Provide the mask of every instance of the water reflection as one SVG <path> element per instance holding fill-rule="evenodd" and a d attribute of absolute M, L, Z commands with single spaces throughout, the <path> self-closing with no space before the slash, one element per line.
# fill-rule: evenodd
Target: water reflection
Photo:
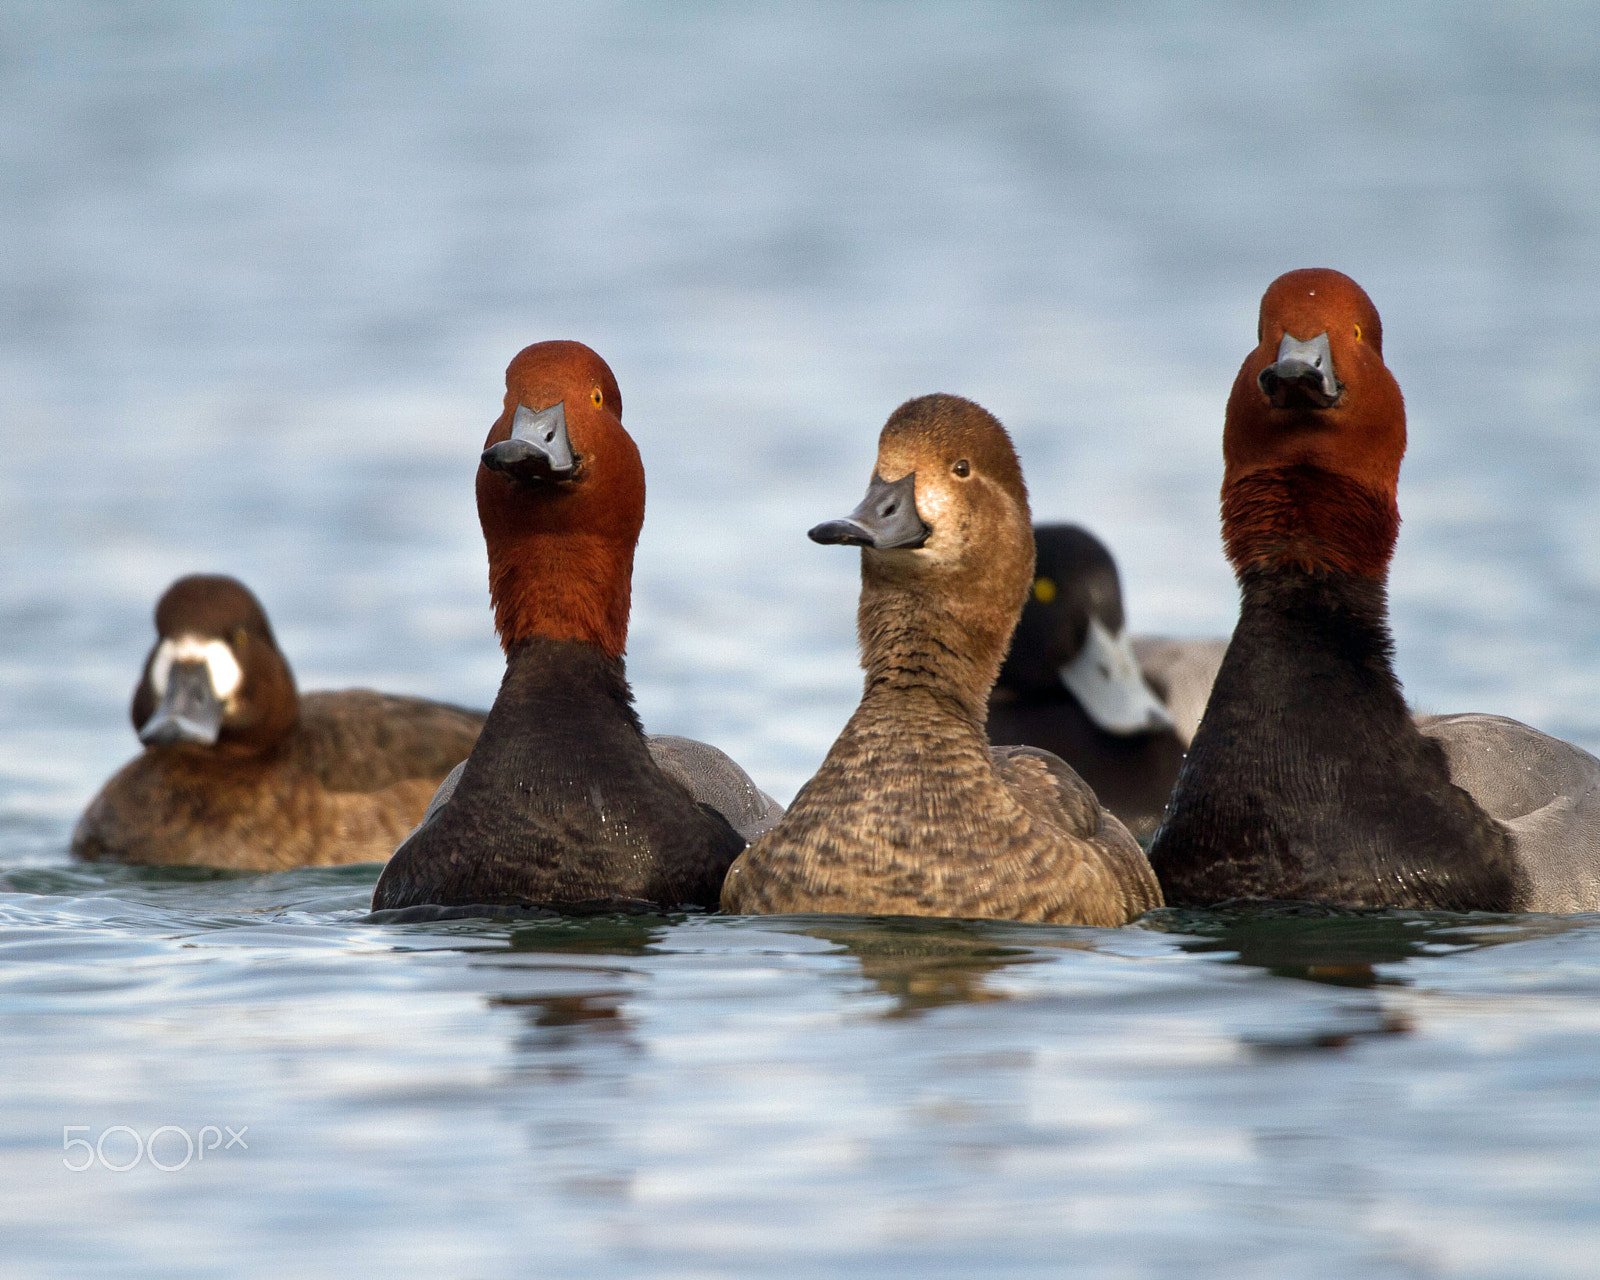
<path fill-rule="evenodd" d="M 1354 988 L 1409 984 L 1405 974 L 1385 968 L 1413 958 L 1446 954 L 1550 935 L 1584 924 L 1587 918 L 1327 907 L 1309 903 L 1253 902 L 1206 910 L 1169 908 L 1146 914 L 1139 923 L 1151 929 L 1193 935 L 1178 946 L 1193 954 L 1233 952 L 1232 963 L 1261 968 L 1274 975 Z"/>
<path fill-rule="evenodd" d="M 508 938 L 510 950 L 518 953 L 646 955 L 667 929 L 684 917 L 645 913 L 616 913 L 604 915 L 551 917 L 511 928 Z"/>
<path fill-rule="evenodd" d="M 985 922 L 937 919 L 857 917 L 813 917 L 790 930 L 838 944 L 858 960 L 862 976 L 895 1002 L 887 1017 L 911 1017 L 941 1006 L 1011 999 L 1010 993 L 987 986 L 988 976 L 1011 966 L 1040 963 L 1048 958 L 1047 948 L 1093 949 L 1092 942 L 1071 936 L 1054 937 L 1051 930 L 1030 930 L 1026 944 L 995 936 L 1008 927 Z"/>
<path fill-rule="evenodd" d="M 502 994 L 489 997 L 489 1006 L 516 1009 L 525 1022 L 525 1029 L 512 1040 L 513 1051 L 519 1056 L 544 1061 L 550 1054 L 567 1055 L 576 1050 L 604 1045 L 637 1053 L 640 1048 L 632 1023 L 623 1010 L 630 993 L 620 988 L 580 993 L 544 994 Z M 522 1074 L 533 1072 L 545 1078 L 575 1076 L 581 1073 L 574 1062 L 556 1070 L 543 1061 L 536 1069 L 531 1062 L 523 1065 Z"/>

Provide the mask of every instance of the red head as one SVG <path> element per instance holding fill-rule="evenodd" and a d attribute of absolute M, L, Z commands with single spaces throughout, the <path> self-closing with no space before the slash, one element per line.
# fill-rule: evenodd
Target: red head
<path fill-rule="evenodd" d="M 622 425 L 620 392 L 611 370 L 595 352 L 575 341 L 550 341 L 526 347 L 509 364 L 503 413 L 490 430 L 476 481 L 477 504 L 488 552 L 490 589 L 500 641 L 505 649 L 531 636 L 592 642 L 613 658 L 621 655 L 626 641 L 634 550 L 644 517 L 645 475 L 636 446 Z"/>
<path fill-rule="evenodd" d="M 1225 548 L 1237 572 L 1253 564 L 1281 565 L 1384 577 L 1400 524 L 1395 493 L 1407 438 L 1401 390 L 1382 360 L 1380 318 L 1366 293 L 1349 277 L 1330 269 L 1304 269 L 1283 274 L 1267 289 L 1261 304 L 1257 347 L 1243 362 L 1228 402 L 1224 439 L 1223 527 Z"/>

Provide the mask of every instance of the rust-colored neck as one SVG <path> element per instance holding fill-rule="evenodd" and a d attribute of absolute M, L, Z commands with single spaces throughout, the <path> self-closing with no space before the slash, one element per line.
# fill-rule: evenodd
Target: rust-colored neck
<path fill-rule="evenodd" d="M 489 585 L 501 647 L 508 651 L 517 643 L 535 637 L 592 643 L 614 660 L 625 650 L 631 599 L 631 579 L 634 551 L 632 542 L 622 543 L 597 535 L 538 528 L 490 531 L 485 528 L 489 559 Z"/>
<path fill-rule="evenodd" d="M 618 423 L 603 435 L 591 429 L 579 444 L 578 469 L 570 482 L 528 485 L 479 466 L 477 481 L 478 506 L 488 554 L 490 591 L 502 648 L 533 637 L 592 642 L 611 658 L 621 657 L 626 645 L 635 546 L 643 520 L 645 490 L 643 468 L 633 441 Z"/>
<path fill-rule="evenodd" d="M 1254 471 L 1224 487 L 1222 498 L 1223 540 L 1229 560 L 1240 575 L 1253 566 L 1298 568 L 1306 572 L 1333 571 L 1384 580 L 1397 538 L 1400 519 L 1393 490 L 1383 494 L 1352 479 L 1309 463 Z"/>

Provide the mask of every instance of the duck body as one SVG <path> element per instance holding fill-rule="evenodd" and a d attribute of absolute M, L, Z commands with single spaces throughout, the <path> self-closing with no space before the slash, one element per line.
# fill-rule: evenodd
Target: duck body
<path fill-rule="evenodd" d="M 1525 895 L 1509 835 L 1451 780 L 1446 751 L 1414 725 L 1392 671 L 1382 583 L 1349 575 L 1260 570 L 1245 573 L 1240 619 L 1151 859 L 1172 901 L 1208 902 L 1237 897 L 1299 899 L 1360 906 L 1400 906 L 1420 909 L 1508 911 L 1518 909 Z"/>
<path fill-rule="evenodd" d="M 152 745 L 112 777 L 82 815 L 72 836 L 72 851 L 81 858 L 149 865 L 205 866 L 263 873 L 296 867 L 383 861 L 422 814 L 439 780 L 470 751 L 484 719 L 483 713 L 417 698 L 351 690 L 300 695 L 298 724 L 279 744 L 264 753 L 235 753 L 192 744 Z"/>
<path fill-rule="evenodd" d="M 420 826 L 396 851 L 374 891 L 373 910 L 491 906 L 592 909 L 598 904 L 715 907 L 727 867 L 746 846 L 746 835 L 766 828 L 781 810 L 722 752 L 687 739 L 647 739 L 634 711 L 623 665 L 635 548 L 644 517 L 645 476 L 636 446 L 621 424 L 621 395 L 611 371 L 595 352 L 576 342 L 545 342 L 525 348 L 508 366 L 504 409 L 485 441 L 476 480 L 478 510 L 488 552 L 490 593 L 507 667 L 499 693 L 471 757 L 441 785 Z"/>
<path fill-rule="evenodd" d="M 1135 840 L 1063 760 L 1029 746 L 992 748 L 983 729 L 988 697 L 1032 574 L 1032 544 L 1020 468 L 1002 427 L 980 407 L 954 396 L 927 396 L 900 407 L 885 426 L 869 496 L 851 517 L 814 528 L 813 540 L 862 545 L 862 592 L 858 627 L 866 676 L 862 701 L 821 765 L 774 827 L 754 842 L 728 873 L 721 900 L 724 911 L 748 913 L 810 912 L 972 917 L 1118 926 L 1161 901 L 1160 890 Z"/>
<path fill-rule="evenodd" d="M 1171 901 L 1205 903 L 1240 897 L 1304 899 L 1339 905 L 1485 911 L 1600 910 L 1600 762 L 1579 748 L 1502 717 L 1474 715 L 1411 717 L 1393 672 L 1385 583 L 1400 523 L 1395 493 L 1406 438 L 1401 391 L 1381 359 L 1381 321 L 1361 287 L 1337 272 L 1310 269 L 1280 276 L 1263 298 L 1257 349 L 1246 359 L 1230 397 L 1224 436 L 1223 533 L 1241 588 L 1241 615 L 1149 858 Z"/>
<path fill-rule="evenodd" d="M 72 851 L 85 859 L 267 871 L 299 866 L 383 861 L 397 835 L 414 826 L 440 779 L 472 749 L 484 714 L 428 700 L 357 690 L 300 695 L 262 607 L 244 584 L 223 575 L 190 575 L 173 583 L 155 608 L 157 637 L 135 690 L 130 717 L 146 749 L 110 780 L 83 813 L 72 838 Z"/>
<path fill-rule="evenodd" d="M 986 918 L 1115 926 L 1160 903 L 1160 891 L 1136 842 L 1063 760 L 1033 747 L 990 747 L 979 722 L 931 689 L 886 691 L 865 698 L 816 774 L 794 799 L 777 831 L 757 842 L 730 874 L 723 895 L 723 909 L 748 914 L 813 912 Z"/>
<path fill-rule="evenodd" d="M 1444 750 L 1453 784 L 1467 792 L 1479 807 L 1509 833 L 1519 878 L 1518 910 L 1559 914 L 1600 911 L 1600 759 L 1574 745 L 1509 718 L 1483 713 L 1418 716 L 1418 730 Z"/>
<path fill-rule="evenodd" d="M 502 686 L 479 741 L 450 794 L 390 859 L 373 897 L 375 911 L 429 903 L 535 905 L 596 903 L 610 899 L 715 906 L 726 869 L 747 842 L 718 811 L 698 802 L 690 790 L 658 765 L 633 709 L 621 662 L 582 642 L 532 638 L 512 648 Z"/>

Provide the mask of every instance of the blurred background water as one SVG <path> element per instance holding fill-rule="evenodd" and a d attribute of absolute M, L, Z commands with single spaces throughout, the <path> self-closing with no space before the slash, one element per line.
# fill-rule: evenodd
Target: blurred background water
<path fill-rule="evenodd" d="M 487 706 L 500 676 L 470 482 L 510 356 L 531 340 L 577 337 L 611 362 L 651 479 L 628 660 L 646 725 L 715 741 L 785 798 L 809 775 L 854 703 L 854 556 L 807 543 L 803 530 L 859 500 L 882 419 L 908 395 L 954 390 L 996 411 L 1018 440 L 1038 517 L 1086 522 L 1118 552 L 1136 630 L 1225 634 L 1237 602 L 1215 529 L 1221 411 L 1267 282 L 1293 266 L 1337 266 L 1372 293 L 1411 416 L 1392 604 L 1402 679 L 1422 706 L 1496 711 L 1600 748 L 1600 396 L 1600 10 L 1593 4 L 712 5 L 10 3 L 0 15 L 0 660 L 0 1165 L 8 1262 L 29 1273 L 310 1274 L 358 1264 L 395 1274 L 756 1275 L 1591 1276 L 1596 1252 L 1600 934 L 1586 921 L 1167 917 L 1124 931 L 686 920 L 411 930 L 360 925 L 367 870 L 199 881 L 71 867 L 70 822 L 135 744 L 125 714 L 158 593 L 183 571 L 233 571 L 260 593 L 304 688 L 365 684 Z M 248 1123 L 252 1144 L 173 1174 L 63 1171 L 58 1129 Z"/>

